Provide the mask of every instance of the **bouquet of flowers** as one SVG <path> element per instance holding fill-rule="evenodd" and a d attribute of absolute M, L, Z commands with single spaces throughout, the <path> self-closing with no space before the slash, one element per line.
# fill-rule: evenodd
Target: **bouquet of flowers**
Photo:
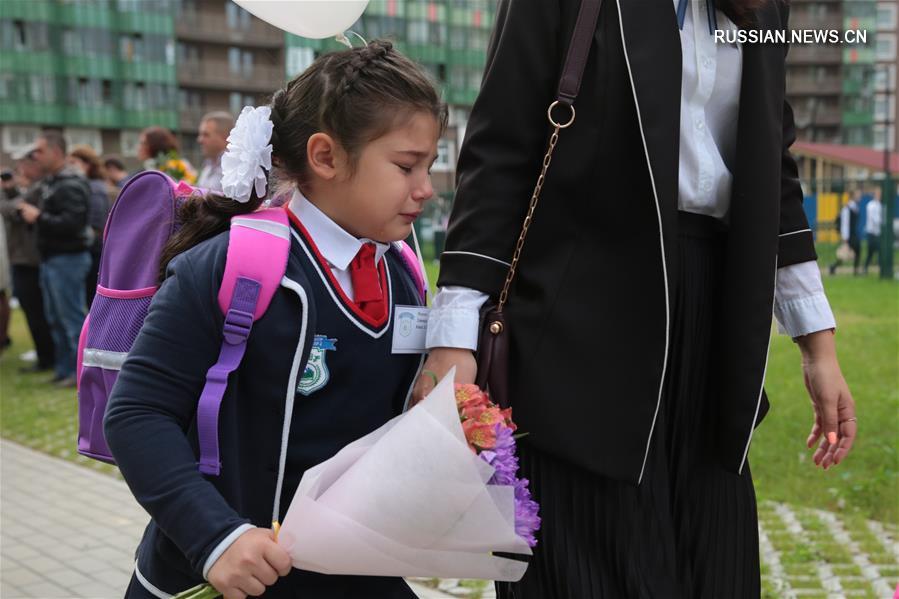
<path fill-rule="evenodd" d="M 422 402 L 373 432 L 348 445 L 330 459 L 308 470 L 303 476 L 276 539 L 290 555 L 295 568 L 330 574 L 446 578 L 470 578 L 507 581 L 520 580 L 528 565 L 523 561 L 496 556 L 497 552 L 530 555 L 540 523 L 537 504 L 531 499 L 527 479 L 519 479 L 511 409 L 501 410 L 475 385 L 453 385 L 454 374 L 452 370 Z M 210 599 L 218 595 L 210 585 L 201 585 L 179 595 L 175 599 Z"/>
<path fill-rule="evenodd" d="M 490 400 L 488 394 L 475 385 L 455 385 L 455 398 L 463 430 L 470 447 L 480 458 L 495 468 L 495 473 L 487 484 L 511 486 L 514 490 L 515 506 L 515 532 L 532 547 L 537 544 L 534 536 L 540 525 L 539 506 L 531 497 L 527 479 L 517 479 L 518 463 L 514 432 L 518 429 L 511 418 L 512 408 L 502 410 Z"/>
<path fill-rule="evenodd" d="M 152 160 L 152 165 L 149 170 L 158 170 L 166 174 L 176 181 L 184 181 L 190 184 L 194 184 L 197 179 L 197 174 L 191 165 L 185 160 L 179 157 L 177 152 L 173 150 L 167 153 L 162 153 Z"/>

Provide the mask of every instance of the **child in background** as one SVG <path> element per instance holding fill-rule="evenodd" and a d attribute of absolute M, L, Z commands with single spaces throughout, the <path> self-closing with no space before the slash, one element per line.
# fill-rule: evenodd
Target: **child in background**
<path fill-rule="evenodd" d="M 286 273 L 264 316 L 254 323 L 240 367 L 230 376 L 219 416 L 220 476 L 205 476 L 197 470 L 196 410 L 208 368 L 216 362 L 222 341 L 223 318 L 216 302 L 227 252 L 229 217 L 257 209 L 271 190 L 259 195 L 252 171 L 224 168 L 225 196 L 209 195 L 186 202 L 181 211 L 184 223 L 162 257 L 167 274 L 110 397 L 104 425 L 108 444 L 133 494 L 152 517 L 137 551 L 136 566 L 126 597 L 162 597 L 183 591 L 206 579 L 228 599 L 248 596 L 320 598 L 415 598 L 402 578 L 331 576 L 291 569 L 289 556 L 275 543 L 270 523 L 283 517 L 304 472 L 400 413 L 420 367 L 420 355 L 392 353 L 393 306 L 421 304 L 419 292 L 392 243 L 406 238 L 432 191 L 429 172 L 446 119 L 446 109 L 428 76 L 387 42 L 374 42 L 364 47 L 325 55 L 273 96 L 270 107 L 245 109 L 231 135 L 250 140 L 271 121 L 272 162 L 281 180 L 294 186 L 288 204 L 291 244 Z"/>

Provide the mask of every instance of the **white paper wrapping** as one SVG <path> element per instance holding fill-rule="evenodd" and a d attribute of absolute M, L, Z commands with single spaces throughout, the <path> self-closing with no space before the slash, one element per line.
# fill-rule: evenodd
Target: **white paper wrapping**
<path fill-rule="evenodd" d="M 514 494 L 511 486 L 486 485 L 495 470 L 471 451 L 464 437 L 454 397 L 452 370 L 421 403 L 368 435 L 343 448 L 336 456 L 305 472 L 279 531 L 278 541 L 290 554 L 296 568 L 330 574 L 490 579 L 515 582 L 523 576 L 527 563 L 495 556 L 493 551 L 531 555 L 528 544 L 514 533 Z"/>

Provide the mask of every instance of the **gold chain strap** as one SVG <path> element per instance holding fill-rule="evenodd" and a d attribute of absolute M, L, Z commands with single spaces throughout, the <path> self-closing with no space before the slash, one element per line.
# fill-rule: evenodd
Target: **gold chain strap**
<path fill-rule="evenodd" d="M 568 127 L 575 121 L 575 111 L 572 105 L 564 105 L 572 111 L 569 120 L 563 124 L 556 121 L 552 115 L 553 109 L 561 103 L 555 100 L 547 109 L 547 117 L 554 129 L 549 141 L 547 150 L 543 160 L 541 173 L 538 178 L 531 198 L 528 212 L 524 220 L 521 232 L 516 245 L 512 260 L 498 303 L 497 310 L 501 312 L 507 300 L 511 284 L 514 278 L 525 240 L 537 206 L 548 169 L 551 162 L 553 153 L 559 138 L 560 130 Z"/>

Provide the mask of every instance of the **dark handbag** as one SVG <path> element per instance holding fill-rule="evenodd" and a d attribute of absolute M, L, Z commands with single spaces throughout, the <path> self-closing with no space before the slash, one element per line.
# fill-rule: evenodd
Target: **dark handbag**
<path fill-rule="evenodd" d="M 488 307 L 482 317 L 482 329 L 479 336 L 477 352 L 477 371 L 476 384 L 489 392 L 494 402 L 505 408 L 510 407 L 509 384 L 509 331 L 504 312 L 526 237 L 533 218 L 554 150 L 559 138 L 560 131 L 572 125 L 575 119 L 574 102 L 577 96 L 595 31 L 602 0 L 582 0 L 560 80 L 556 98 L 547 109 L 547 118 L 553 129 L 549 139 L 540 174 L 537 180 L 504 284 L 497 303 Z M 557 108 L 567 108 L 571 114 L 564 124 L 553 117 L 553 111 Z"/>

